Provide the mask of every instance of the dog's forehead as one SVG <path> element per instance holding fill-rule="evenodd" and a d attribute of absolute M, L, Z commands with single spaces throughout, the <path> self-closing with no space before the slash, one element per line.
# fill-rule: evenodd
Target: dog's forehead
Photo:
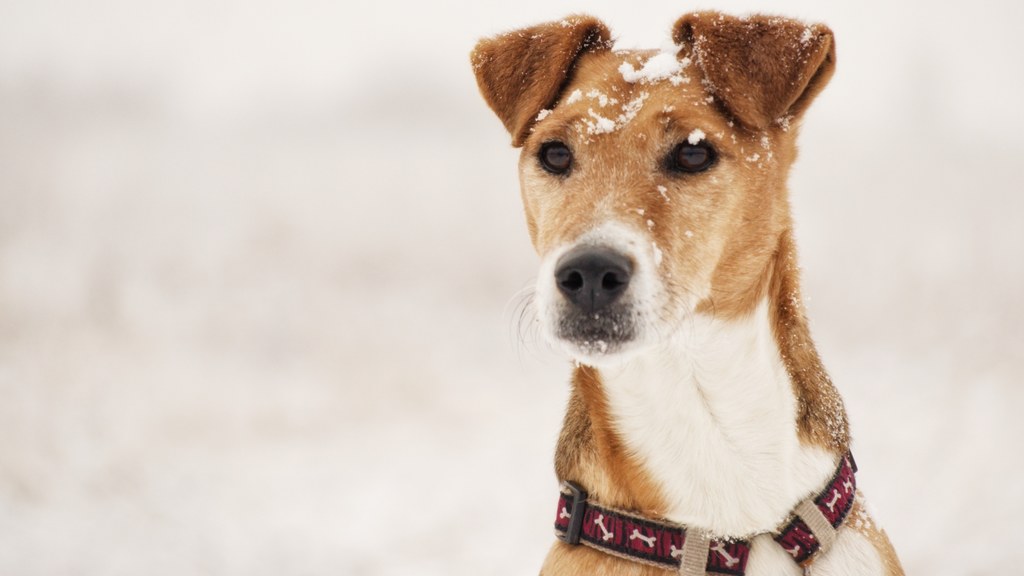
<path fill-rule="evenodd" d="M 580 59 L 575 79 L 597 83 L 603 82 L 624 90 L 650 89 L 666 85 L 678 88 L 680 93 L 696 93 L 702 91 L 696 69 L 690 58 L 675 51 L 635 50 L 617 50 L 589 54 Z"/>
<path fill-rule="evenodd" d="M 578 62 L 572 78 L 555 108 L 555 112 L 580 133 L 590 137 L 597 137 L 630 131 L 652 116 L 659 116 L 662 124 L 674 121 L 689 127 L 721 130 L 727 121 L 713 104 L 714 100 L 707 91 L 697 66 L 689 58 L 674 51 L 629 50 L 625 51 L 608 51 L 586 55 Z"/>

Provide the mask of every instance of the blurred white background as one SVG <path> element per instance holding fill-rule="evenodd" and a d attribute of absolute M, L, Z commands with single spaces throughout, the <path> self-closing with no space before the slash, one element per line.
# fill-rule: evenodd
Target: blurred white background
<path fill-rule="evenodd" d="M 1024 437 L 1024 222 L 1023 3 L 985 0 L 955 7 L 924 1 L 671 3 L 665 2 L 378 2 L 355 8 L 339 0 L 171 2 L 0 0 L 0 575 L 246 575 L 535 574 L 549 543 L 556 486 L 551 461 L 567 390 L 568 363 L 516 329 L 516 292 L 531 283 L 536 266 L 519 209 L 515 149 L 476 91 L 467 55 L 478 37 L 584 10 L 603 18 L 625 47 L 661 47 L 675 18 L 695 8 L 771 12 L 828 23 L 838 36 L 838 73 L 808 114 L 792 185 L 809 307 L 818 344 L 851 412 L 862 483 L 910 573 L 938 575 L 1013 573 L 1024 561 L 1020 445 Z"/>

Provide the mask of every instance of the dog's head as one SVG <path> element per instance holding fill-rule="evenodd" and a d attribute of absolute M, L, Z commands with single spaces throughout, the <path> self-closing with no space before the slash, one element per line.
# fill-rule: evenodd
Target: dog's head
<path fill-rule="evenodd" d="M 523 201 L 531 239 L 542 259 L 535 300 L 545 332 L 583 363 L 598 365 L 619 361 L 637 351 L 669 341 L 685 329 L 687 316 L 704 312 L 727 318 L 750 312 L 764 294 L 768 266 L 781 235 L 790 225 L 785 179 L 795 156 L 795 128 L 802 114 L 831 76 L 835 60 L 832 34 L 826 27 L 766 16 L 738 18 L 712 12 L 685 15 L 673 26 L 674 47 L 668 51 L 613 51 L 607 27 L 592 17 L 578 16 L 485 39 L 475 49 L 471 58 L 481 92 L 522 150 L 519 168 Z"/>

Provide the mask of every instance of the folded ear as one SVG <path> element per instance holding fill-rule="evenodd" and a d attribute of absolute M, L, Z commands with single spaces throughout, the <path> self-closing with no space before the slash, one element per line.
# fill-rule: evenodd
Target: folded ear
<path fill-rule="evenodd" d="M 471 55 L 471 60 L 479 87 L 488 104 L 501 120 L 513 138 L 513 146 L 521 146 L 538 114 L 555 102 L 571 76 L 574 65 L 581 54 L 588 51 L 608 50 L 611 46 L 610 33 L 603 23 L 594 17 L 579 15 L 555 22 L 538 25 L 482 40 L 476 46 Z"/>
<path fill-rule="evenodd" d="M 738 120 L 749 127 L 763 129 L 784 117 L 800 115 L 827 83 L 834 71 L 835 53 L 833 34 L 829 28 L 821 24 L 807 25 L 797 21 L 778 17 L 758 16 L 738 18 L 715 12 L 700 12 L 682 16 L 673 28 L 673 40 L 688 49 L 704 76 L 705 86 Z"/>

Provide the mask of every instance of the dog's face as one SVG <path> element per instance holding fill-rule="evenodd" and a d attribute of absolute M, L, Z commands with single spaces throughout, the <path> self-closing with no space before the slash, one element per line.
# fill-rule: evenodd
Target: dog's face
<path fill-rule="evenodd" d="M 687 315 L 716 301 L 725 291 L 746 290 L 754 279 L 716 271 L 723 259 L 735 259 L 737 250 L 767 255 L 779 228 L 780 190 L 768 184 L 781 181 L 793 150 L 786 133 L 744 131 L 713 105 L 691 61 L 669 54 L 602 52 L 583 55 L 561 101 L 535 125 L 525 140 L 520 163 L 522 194 L 532 239 L 542 259 L 536 291 L 537 310 L 546 334 L 591 365 L 663 341 L 678 331 Z M 639 80 L 632 71 L 646 68 L 674 72 L 654 81 Z M 738 279 L 743 286 L 725 286 Z"/>
<path fill-rule="evenodd" d="M 685 330 L 687 316 L 707 311 L 725 317 L 750 311 L 763 292 L 766 268 L 779 236 L 790 222 L 784 182 L 795 155 L 795 121 L 827 80 L 834 60 L 830 33 L 823 27 L 807 27 L 782 19 L 741 20 L 707 12 L 683 17 L 675 26 L 677 49 L 667 52 L 615 52 L 609 49 L 606 29 L 594 19 L 578 18 L 537 27 L 481 42 L 473 56 L 483 94 L 523 148 L 519 167 L 524 205 L 531 238 L 542 260 L 535 294 L 537 311 L 546 334 L 582 362 L 596 366 L 620 361 L 638 351 L 668 342 Z"/>

